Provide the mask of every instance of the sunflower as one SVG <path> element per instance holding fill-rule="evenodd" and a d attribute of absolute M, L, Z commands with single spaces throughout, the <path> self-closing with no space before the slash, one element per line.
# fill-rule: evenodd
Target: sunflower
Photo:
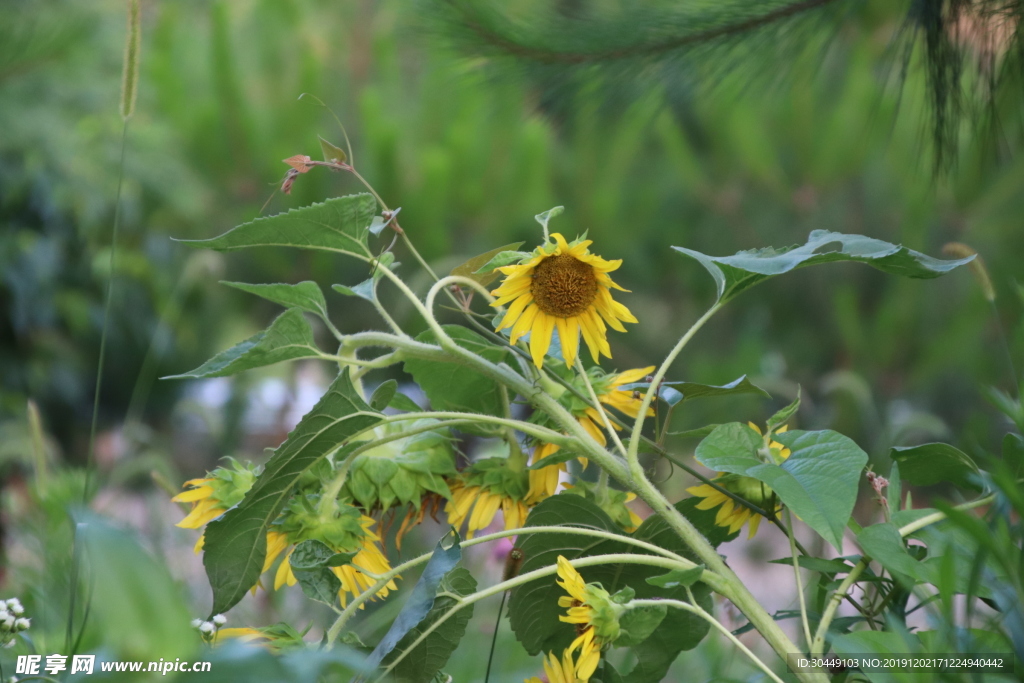
<path fill-rule="evenodd" d="M 571 650 L 566 650 L 563 655 L 560 661 L 554 653 L 549 652 L 547 656 L 543 661 L 543 666 L 547 683 L 577 683 L 578 679 L 576 675 L 576 666 L 573 660 Z M 545 683 L 537 677 L 532 677 L 525 680 L 524 683 Z"/>
<path fill-rule="evenodd" d="M 554 330 L 558 330 L 563 355 L 567 367 L 572 366 L 577 355 L 580 332 L 596 363 L 602 354 L 611 358 L 605 323 L 620 332 L 626 332 L 621 322 L 637 323 L 636 319 L 626 307 L 612 299 L 611 288 L 627 291 L 615 283 L 608 274 L 621 266 L 621 260 L 608 261 L 587 251 L 592 240 L 576 240 L 570 245 L 559 232 L 550 236 L 555 241 L 542 245 L 517 264 L 497 268 L 505 277 L 500 287 L 491 293 L 497 298 L 492 307 L 511 303 L 497 330 L 511 327 L 510 343 L 514 344 L 523 336 L 530 332 L 530 352 L 537 367 L 542 367 Z"/>
<path fill-rule="evenodd" d="M 332 509 L 320 510 L 318 495 L 296 496 L 275 525 L 276 529 L 267 533 L 267 551 L 262 572 L 269 570 L 276 558 L 287 551 L 275 574 L 274 589 L 297 584 L 297 580 L 289 561 L 295 545 L 307 540 L 319 540 L 337 553 L 356 553 L 350 563 L 330 569 L 340 581 L 338 598 L 343 607 L 347 605 L 349 595 L 357 596 L 377 583 L 375 576 L 391 571 L 391 566 L 379 547 L 380 537 L 372 530 L 376 522 L 351 505 L 340 503 Z M 382 599 L 398 587 L 392 579 L 375 594 Z"/>
<path fill-rule="evenodd" d="M 640 381 L 654 370 L 654 366 L 608 374 L 598 367 L 592 367 L 587 371 L 589 380 L 600 402 L 634 418 L 638 416 L 643 400 L 632 390 L 622 389 L 623 386 Z M 607 442 L 604 432 L 599 426 L 603 421 L 598 411 L 573 393 L 566 390 L 557 400 L 572 413 L 579 423 L 600 445 L 605 446 Z M 530 470 L 530 488 L 527 501 L 532 505 L 554 494 L 557 488 L 560 473 L 567 470 L 565 462 L 542 468 Z M 536 463 L 560 450 L 559 446 L 549 443 L 540 443 L 535 446 L 532 462 Z M 553 422 L 545 413 L 535 412 L 530 421 L 548 427 L 555 427 Z M 588 394 L 583 379 L 574 376 L 567 379 L 582 395 Z M 653 416 L 654 410 L 649 407 L 646 415 Z M 585 468 L 588 460 L 579 458 Z"/>
<path fill-rule="evenodd" d="M 625 611 L 623 607 L 614 603 L 608 593 L 598 584 L 588 584 L 564 556 L 558 556 L 557 561 L 557 574 L 560 580 L 556 581 L 569 595 L 559 597 L 558 606 L 568 608 L 567 615 L 558 617 L 560 621 L 576 625 L 577 636 L 566 652 L 570 655 L 578 649 L 580 653 L 575 672 L 580 682 L 587 683 L 599 664 L 601 650 L 620 636 L 619 616 Z"/>
<path fill-rule="evenodd" d="M 520 464 L 521 457 L 511 458 L 494 457 L 476 461 L 460 473 L 457 479 L 449 484 L 452 495 L 445 508 L 450 524 L 458 530 L 468 518 L 467 538 L 472 538 L 476 532 L 490 525 L 499 508 L 503 513 L 506 531 L 522 527 L 529 512 L 529 506 L 526 501 L 529 489 L 529 478 L 524 461 Z"/>
<path fill-rule="evenodd" d="M 572 484 L 567 484 L 561 495 L 578 495 L 596 504 L 615 522 L 626 532 L 631 533 L 639 527 L 643 521 L 627 504 L 636 499 L 636 493 L 618 490 L 606 487 L 602 492 L 597 482 L 590 482 L 579 480 Z"/>
<path fill-rule="evenodd" d="M 707 483 L 697 486 L 686 488 L 687 492 L 704 499 L 696 507 L 702 510 L 708 510 L 721 506 L 716 515 L 715 524 L 728 529 L 730 534 L 738 532 L 749 520 L 749 529 L 748 538 L 752 538 L 757 532 L 762 516 L 754 512 L 749 508 L 739 504 L 726 494 Z M 712 481 L 722 488 L 763 509 L 773 505 L 776 513 L 782 509 L 771 487 L 753 478 L 731 473 L 720 473 Z M 791 451 L 782 444 L 773 440 L 769 440 L 769 449 L 775 461 L 782 462 L 791 455 Z M 749 427 L 761 435 L 760 427 L 752 423 L 748 423 Z M 789 428 L 784 425 L 774 433 L 783 433 Z"/>
<path fill-rule="evenodd" d="M 232 458 L 228 457 L 230 467 L 218 467 L 206 477 L 186 481 L 183 485 L 186 490 L 172 498 L 172 502 L 191 503 L 192 507 L 188 515 L 176 525 L 181 528 L 200 529 L 241 501 L 252 486 L 258 474 L 258 470 L 250 465 L 244 465 Z M 200 535 L 194 548 L 196 553 L 200 552 L 204 543 L 204 535 Z"/>

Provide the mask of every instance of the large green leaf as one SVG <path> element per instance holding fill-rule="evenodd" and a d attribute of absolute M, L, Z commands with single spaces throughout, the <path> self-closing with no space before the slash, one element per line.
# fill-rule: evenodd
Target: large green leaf
<path fill-rule="evenodd" d="M 600 507 L 580 496 L 558 495 L 546 500 L 533 509 L 527 521 L 527 526 L 553 525 L 566 526 L 566 533 L 526 535 L 520 546 L 525 556 L 521 571 L 526 572 L 556 563 L 559 554 L 569 559 L 608 553 L 643 553 L 636 546 L 571 533 L 573 526 L 601 529 L 621 535 L 621 531 Z M 575 637 L 573 628 L 557 619 L 565 610 L 558 607 L 557 600 L 564 592 L 555 582 L 554 576 L 525 584 L 514 590 L 509 605 L 510 622 L 517 637 L 530 654 L 562 651 Z M 708 633 L 707 623 L 691 614 L 678 610 L 669 610 L 658 628 L 641 642 L 632 646 L 638 664 L 621 680 L 636 683 L 660 681 L 680 651 L 693 648 Z M 668 590 L 649 584 L 647 579 L 664 575 L 666 570 L 641 565 L 623 564 L 582 568 L 580 572 L 587 582 L 599 582 L 612 594 L 627 586 L 634 590 L 637 598 L 664 597 L 687 600 L 686 590 L 681 585 Z M 644 522 L 632 536 L 690 557 L 694 556 L 660 517 L 654 516 Z M 702 607 L 710 609 L 707 586 L 698 583 L 692 588 Z"/>
<path fill-rule="evenodd" d="M 403 638 L 422 622 L 434 605 L 439 587 L 445 576 L 454 569 L 461 558 L 462 551 L 458 536 L 454 533 L 445 535 L 438 543 L 410 596 L 384 636 L 370 655 L 367 662 L 369 667 L 376 667 L 391 653 Z M 429 680 L 435 672 L 431 672 L 421 680 Z M 437 668 L 443 667 L 443 660 Z"/>
<path fill-rule="evenodd" d="M 410 373 L 429 398 L 432 409 L 439 411 L 454 411 L 478 413 L 503 417 L 504 411 L 500 385 L 475 370 L 455 362 L 441 363 L 431 360 L 409 359 L 405 364 L 405 370 Z M 446 325 L 444 330 L 457 344 L 495 363 L 507 362 L 511 358 L 508 349 L 494 345 L 472 330 L 456 325 Z M 466 425 L 459 429 L 475 434 L 490 435 L 495 431 L 486 425 Z M 435 344 L 435 337 L 429 330 L 417 336 L 417 341 Z"/>
<path fill-rule="evenodd" d="M 392 679 L 396 683 L 425 683 L 432 680 L 448 660 L 461 641 L 474 611 L 472 605 L 461 609 L 431 632 L 420 645 L 405 655 L 392 671 Z M 398 644 L 392 654 L 405 651 L 422 633 L 456 605 L 456 599 L 450 595 L 441 595 L 435 599 L 433 606 L 420 623 L 408 632 Z M 456 567 L 443 578 L 437 592 L 465 596 L 476 592 L 477 584 L 471 573 L 463 567 Z"/>
<path fill-rule="evenodd" d="M 974 477 L 980 474 L 978 467 L 969 456 L 950 444 L 940 443 L 931 443 L 910 447 L 895 447 L 891 449 L 890 456 L 899 466 L 900 477 L 915 486 L 929 486 L 944 481 L 950 482 L 964 488 L 980 490 L 980 481 Z"/>
<path fill-rule="evenodd" d="M 499 277 L 500 273 L 493 269 L 483 272 L 477 272 L 500 253 L 517 250 L 524 242 L 518 242 L 499 247 L 474 257 L 452 269 L 451 275 L 465 277 L 473 280 L 485 287 Z"/>
<path fill-rule="evenodd" d="M 288 308 L 298 308 L 326 320 L 328 316 L 326 301 L 319 286 L 314 281 L 306 281 L 295 284 L 278 283 L 274 284 L 251 284 L 235 282 L 222 281 L 222 284 L 253 294 Z"/>
<path fill-rule="evenodd" d="M 322 353 L 315 343 L 312 329 L 299 308 L 291 308 L 276 318 L 267 329 L 218 354 L 192 371 L 168 377 L 164 379 L 198 378 L 228 376 L 247 370 L 298 358 L 317 357 Z"/>
<path fill-rule="evenodd" d="M 848 438 L 830 430 L 808 432 L 796 430 L 772 436 L 791 450 L 791 456 L 780 465 L 761 462 L 756 450 L 763 444 L 761 438 L 745 424 L 731 423 L 716 428 L 696 449 L 696 459 L 709 468 L 751 477 L 770 486 L 782 502 L 837 549 L 841 548 L 842 536 L 855 504 L 861 472 L 867 462 L 868 455 Z"/>
<path fill-rule="evenodd" d="M 768 248 L 743 251 L 731 256 L 715 257 L 682 247 L 672 248 L 695 259 L 705 267 L 715 280 L 719 300 L 724 302 L 769 277 L 785 273 L 800 267 L 830 262 L 847 261 L 864 263 L 888 273 L 914 278 L 934 278 L 971 261 L 975 256 L 954 260 L 937 259 L 905 247 L 860 235 L 851 235 L 822 230 L 811 231 L 807 244 L 785 248 Z"/>
<path fill-rule="evenodd" d="M 220 251 L 228 251 L 257 246 L 281 246 L 321 250 L 366 256 L 371 255 L 367 242 L 368 228 L 376 212 L 377 204 L 372 195 L 364 193 L 335 198 L 273 216 L 257 218 L 253 221 L 242 224 L 215 238 L 204 240 L 181 240 L 187 245 L 200 248 L 208 248 Z"/>
<path fill-rule="evenodd" d="M 351 436 L 373 426 L 381 420 L 382 415 L 371 410 L 354 389 L 346 369 L 338 377 L 311 411 L 305 415 L 283 444 L 277 449 L 241 503 L 207 526 L 205 533 L 204 563 L 214 596 L 213 614 L 225 612 L 238 602 L 259 578 L 266 554 L 266 536 L 271 524 L 283 508 L 303 473 L 324 457 L 336 450 Z"/>

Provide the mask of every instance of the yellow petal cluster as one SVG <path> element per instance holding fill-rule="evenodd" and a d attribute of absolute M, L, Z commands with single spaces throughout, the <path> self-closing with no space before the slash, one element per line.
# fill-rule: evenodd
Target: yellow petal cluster
<path fill-rule="evenodd" d="M 530 352 L 537 367 L 541 367 L 555 329 L 559 334 L 563 356 L 567 366 L 572 366 L 577 355 L 581 333 L 595 361 L 599 362 L 601 354 L 611 357 L 606 324 L 619 332 L 625 332 L 622 322 L 637 323 L 636 319 L 626 307 L 612 299 L 611 288 L 627 291 L 614 282 L 608 274 L 621 266 L 622 260 L 609 261 L 588 252 L 592 240 L 582 240 L 570 245 L 560 233 L 550 235 L 554 242 L 537 249 L 531 257 L 518 264 L 498 268 L 505 277 L 501 285 L 491 293 L 497 298 L 492 306 L 510 305 L 497 330 L 511 328 L 510 341 L 513 345 L 523 336 L 530 333 Z"/>

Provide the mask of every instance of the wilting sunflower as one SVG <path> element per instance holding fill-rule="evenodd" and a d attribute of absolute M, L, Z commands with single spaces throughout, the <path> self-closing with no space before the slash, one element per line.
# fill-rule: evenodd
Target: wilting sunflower
<path fill-rule="evenodd" d="M 450 524 L 458 530 L 468 518 L 467 538 L 473 538 L 476 532 L 489 526 L 498 510 L 502 509 L 506 531 L 522 527 L 530 510 L 526 500 L 529 487 L 529 479 L 525 465 L 525 458 L 505 458 L 497 457 L 476 461 L 460 473 L 456 479 L 449 483 L 452 495 L 445 508 Z"/>
<path fill-rule="evenodd" d="M 654 366 L 629 370 L 618 373 L 605 373 L 601 368 L 594 366 L 587 371 L 588 378 L 600 402 L 634 418 L 638 415 L 643 401 L 634 391 L 622 389 L 624 385 L 636 383 L 654 371 Z M 597 410 L 570 391 L 566 391 L 557 399 L 577 420 L 584 429 L 602 446 L 608 444 L 604 432 L 599 426 L 603 422 Z M 532 505 L 554 494 L 557 488 L 560 472 L 566 471 L 565 462 L 530 471 L 530 490 L 527 500 Z M 537 462 L 561 450 L 558 445 L 547 443 L 538 443 L 534 448 L 533 462 Z M 537 410 L 529 421 L 551 428 L 557 428 L 549 416 Z M 584 396 L 588 393 L 582 378 L 574 375 L 566 379 Z M 649 407 L 646 415 L 651 416 L 655 412 Z M 580 463 L 586 467 L 586 458 L 580 458 Z"/>
<path fill-rule="evenodd" d="M 570 650 L 566 650 L 561 660 L 552 652 L 548 653 L 547 657 L 543 661 L 543 666 L 545 673 L 547 683 L 577 683 L 579 680 L 576 675 L 576 665 L 573 661 L 572 655 Z M 524 681 L 524 683 L 545 683 L 542 680 L 534 676 Z"/>
<path fill-rule="evenodd" d="M 612 299 L 611 287 L 626 292 L 607 275 L 621 266 L 621 260 L 610 261 L 589 253 L 588 248 L 592 241 L 578 239 L 569 244 L 560 233 L 550 235 L 554 241 L 542 245 L 517 264 L 497 268 L 505 277 L 500 287 L 491 293 L 498 299 L 491 306 L 511 305 L 497 329 L 511 328 L 510 343 L 514 344 L 529 332 L 531 354 L 537 367 L 541 367 L 550 345 L 552 334 L 557 328 L 566 365 L 571 366 L 577 356 L 580 332 L 594 359 L 598 363 L 601 354 L 611 358 L 605 323 L 620 332 L 626 332 L 621 322 L 637 323 L 636 319 L 626 307 Z"/>
<path fill-rule="evenodd" d="M 715 524 L 729 529 L 729 533 L 737 533 L 749 519 L 749 529 L 748 538 L 752 538 L 757 532 L 762 516 L 754 512 L 749 508 L 738 503 L 724 493 L 707 484 L 687 488 L 686 492 L 705 499 L 696 506 L 702 510 L 709 510 L 721 506 L 716 515 Z M 763 509 L 773 506 L 777 514 L 781 509 L 781 505 L 769 486 L 753 478 L 731 473 L 720 473 L 712 482 Z M 791 455 L 791 451 L 778 441 L 770 440 L 769 446 L 773 459 L 780 463 Z M 760 428 L 752 423 L 747 424 L 760 436 Z M 784 425 L 774 433 L 783 433 L 789 428 Z"/>
<path fill-rule="evenodd" d="M 613 602 L 610 595 L 598 584 L 588 584 L 564 556 L 559 556 L 557 560 L 557 574 L 560 580 L 556 581 L 568 594 L 559 598 L 558 605 L 569 609 L 567 615 L 559 617 L 560 621 L 576 625 L 577 636 L 566 652 L 570 655 L 579 648 L 580 654 L 576 664 L 576 677 L 583 683 L 587 683 L 599 664 L 601 650 L 620 636 L 619 616 L 625 611 L 623 607 Z"/>
<path fill-rule="evenodd" d="M 199 529 L 218 517 L 242 500 L 255 481 L 258 471 L 254 466 L 243 464 L 228 456 L 230 467 L 218 467 L 206 477 L 187 481 L 182 485 L 188 489 L 173 497 L 172 502 L 192 503 L 192 508 L 188 515 L 175 525 L 182 528 Z M 201 534 L 194 548 L 197 553 L 202 549 L 205 536 Z"/>
<path fill-rule="evenodd" d="M 351 505 L 340 503 L 320 510 L 318 495 L 295 496 L 275 525 L 275 530 L 268 532 L 267 551 L 263 571 L 267 571 L 277 557 L 288 550 L 275 575 L 274 588 L 297 583 L 289 560 L 297 544 L 307 540 L 320 541 L 337 553 L 356 553 L 350 563 L 330 569 L 340 581 L 339 600 L 342 606 L 347 605 L 349 595 L 357 596 L 377 583 L 377 579 L 366 574 L 378 575 L 391 571 L 391 566 L 379 547 L 380 537 L 372 530 L 376 522 Z M 392 579 L 375 596 L 383 598 L 398 587 Z"/>

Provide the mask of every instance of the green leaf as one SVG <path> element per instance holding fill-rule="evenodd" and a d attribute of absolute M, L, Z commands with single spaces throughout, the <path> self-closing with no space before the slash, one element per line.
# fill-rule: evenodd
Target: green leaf
<path fill-rule="evenodd" d="M 476 281 L 483 286 L 487 286 L 501 275 L 493 269 L 483 272 L 478 272 L 494 258 L 503 252 L 517 250 L 524 242 L 517 242 L 500 247 L 474 257 L 452 269 L 450 275 L 465 277 Z"/>
<path fill-rule="evenodd" d="M 670 588 L 691 586 L 701 579 L 704 569 L 703 565 L 686 570 L 672 570 L 664 575 L 652 577 L 646 579 L 647 583 L 664 588 Z"/>
<path fill-rule="evenodd" d="M 890 470 L 886 492 L 886 500 L 891 514 L 895 514 L 899 512 L 901 508 L 902 480 L 898 463 L 893 462 Z"/>
<path fill-rule="evenodd" d="M 312 329 L 299 308 L 291 308 L 276 318 L 267 329 L 218 354 L 192 371 L 163 378 L 169 379 L 219 377 L 232 375 L 247 370 L 298 358 L 319 357 L 321 352 L 315 343 Z"/>
<path fill-rule="evenodd" d="M 306 281 L 295 284 L 251 284 L 235 282 L 221 281 L 222 284 L 253 294 L 288 308 L 298 308 L 306 312 L 316 315 L 325 320 L 328 318 L 327 306 L 322 292 L 317 284 L 312 281 Z"/>
<path fill-rule="evenodd" d="M 397 381 L 393 379 L 389 379 L 379 385 L 374 391 L 369 401 L 371 408 L 377 411 L 382 411 L 389 405 L 396 394 L 397 390 Z"/>
<path fill-rule="evenodd" d="M 347 155 L 345 151 L 326 140 L 322 137 L 318 136 L 321 148 L 325 161 L 331 162 L 344 163 L 347 161 Z"/>
<path fill-rule="evenodd" d="M 769 418 L 766 423 L 766 428 L 769 432 L 773 433 L 783 426 L 796 414 L 799 409 L 801 399 L 799 387 L 798 388 L 797 397 L 788 405 L 778 411 Z"/>
<path fill-rule="evenodd" d="M 621 536 L 622 532 L 600 507 L 580 496 L 558 495 L 547 499 L 534 508 L 527 520 L 527 526 L 554 525 L 566 527 L 566 533 L 525 535 L 519 544 L 525 556 L 521 569 L 523 573 L 554 564 L 560 554 L 568 559 L 610 553 L 642 553 L 636 546 L 571 533 L 574 526 L 602 529 Z M 558 598 L 566 593 L 555 583 L 555 577 L 547 577 L 523 585 L 512 591 L 509 607 L 510 621 L 516 636 L 530 654 L 545 652 L 562 652 L 575 637 L 574 629 L 557 618 L 566 611 L 557 605 Z M 659 682 L 680 651 L 693 648 L 708 632 L 708 623 L 686 612 L 673 610 L 666 615 L 658 628 L 644 640 L 632 646 L 638 664 L 622 679 L 632 683 Z M 585 581 L 602 583 L 603 588 L 613 594 L 625 588 L 634 590 L 638 599 L 661 597 L 687 600 L 685 588 L 666 589 L 650 585 L 646 579 L 664 574 L 664 570 L 640 565 L 623 564 L 586 567 L 579 570 Z M 632 536 L 671 550 L 687 557 L 694 556 L 660 517 L 653 516 L 642 524 Z M 709 608 L 708 590 L 702 583 L 692 589 L 702 607 Z"/>
<path fill-rule="evenodd" d="M 477 275 L 485 275 L 491 273 L 499 268 L 518 263 L 523 260 L 531 256 L 531 252 L 526 252 L 511 250 L 506 250 L 498 253 L 473 272 Z"/>
<path fill-rule="evenodd" d="M 403 366 L 427 395 L 434 410 L 478 413 L 503 417 L 502 386 L 476 371 L 458 363 L 442 363 L 432 360 L 409 359 Z M 510 362 L 509 349 L 494 345 L 478 334 L 464 327 L 453 325 L 445 325 L 444 330 L 459 345 L 494 363 Z M 482 424 L 460 426 L 461 431 L 479 435 L 493 435 L 494 427 Z M 418 336 L 417 341 L 425 343 L 435 343 L 434 334 L 428 330 Z"/>
<path fill-rule="evenodd" d="M 242 224 L 215 238 L 204 240 L 180 240 L 185 244 L 193 247 L 227 251 L 259 246 L 294 247 L 357 255 L 361 257 L 371 255 L 367 242 L 368 228 L 378 207 L 372 195 L 364 193 L 335 198 L 273 216 L 258 218 L 250 222 Z"/>
<path fill-rule="evenodd" d="M 715 470 L 749 476 L 770 486 L 782 502 L 837 549 L 841 548 L 842 536 L 855 504 L 861 472 L 867 461 L 867 454 L 848 438 L 830 430 L 811 432 L 797 430 L 775 434 L 774 438 L 792 450 L 791 456 L 780 465 L 761 462 L 756 453 L 763 440 L 750 428 L 739 423 L 729 423 L 716 429 L 696 449 L 696 460 Z"/>
<path fill-rule="evenodd" d="M 729 472 L 739 474 L 746 474 L 747 470 L 763 463 L 757 456 L 757 451 L 763 444 L 762 438 L 746 424 L 734 422 L 718 426 L 705 438 L 699 443 L 695 451 L 697 461 L 709 468 L 721 472 Z"/>
<path fill-rule="evenodd" d="M 328 568 L 323 566 L 311 569 L 297 569 L 293 567 L 293 573 L 302 591 L 306 597 L 328 605 L 333 605 L 337 601 L 341 583 L 337 576 Z"/>
<path fill-rule="evenodd" d="M 381 266 L 393 270 L 400 264 L 394 263 L 394 254 L 391 252 L 384 252 L 376 261 L 378 267 L 373 267 L 372 276 L 360 283 L 352 287 L 339 284 L 332 285 L 332 289 L 340 294 L 347 296 L 355 296 L 373 302 L 376 298 L 376 288 L 379 281 L 383 276 Z"/>
<path fill-rule="evenodd" d="M 944 481 L 950 482 L 967 489 L 980 490 L 980 485 L 975 476 L 980 474 L 978 467 L 968 455 L 951 445 L 943 443 L 930 443 L 912 447 L 895 447 L 890 450 L 890 456 L 899 466 L 900 476 L 914 486 L 929 486 Z"/>
<path fill-rule="evenodd" d="M 546 234 L 548 230 L 550 220 L 560 215 L 564 212 L 564 206 L 556 206 L 535 216 L 535 220 L 543 227 Z"/>
<path fill-rule="evenodd" d="M 698 438 L 703 439 L 712 433 L 721 424 L 710 424 L 702 427 L 676 432 L 669 432 L 670 435 L 685 438 Z"/>
<path fill-rule="evenodd" d="M 388 407 L 404 412 L 420 412 L 423 410 L 413 400 L 404 394 L 400 393 L 395 393 L 392 397 L 388 405 Z"/>
<path fill-rule="evenodd" d="M 446 680 L 451 683 L 451 677 L 435 679 L 464 636 L 474 610 L 472 605 L 458 611 L 429 634 L 422 643 L 403 658 L 392 671 L 394 683 L 420 683 L 431 680 Z M 396 647 L 394 653 L 405 651 L 422 632 L 437 621 L 456 605 L 456 599 L 447 594 L 436 598 L 434 605 L 420 624 L 409 632 Z M 463 567 L 456 567 L 444 577 L 438 591 L 465 597 L 477 591 L 477 584 L 471 573 Z"/>
<path fill-rule="evenodd" d="M 306 540 L 296 545 L 289 559 L 290 564 L 293 570 L 307 570 L 325 567 L 329 559 L 335 555 L 334 551 L 325 544 L 317 540 Z"/>
<path fill-rule="evenodd" d="M 801 556 L 799 559 L 800 568 L 824 574 L 848 573 L 853 567 L 849 563 L 842 559 L 825 559 L 813 557 Z M 793 566 L 793 557 L 788 557 L 770 561 L 770 563 Z"/>
<path fill-rule="evenodd" d="M 619 621 L 621 630 L 619 638 L 614 642 L 614 646 L 633 646 L 640 645 L 649 638 L 663 621 L 667 613 L 667 607 L 662 605 L 632 608 L 620 617 Z"/>
<path fill-rule="evenodd" d="M 890 522 L 866 526 L 857 536 L 857 542 L 865 554 L 877 561 L 895 577 L 908 587 L 919 581 L 927 581 L 924 566 L 909 554 L 896 525 Z"/>
<path fill-rule="evenodd" d="M 888 273 L 914 278 L 934 278 L 971 261 L 975 256 L 954 260 L 940 260 L 907 248 L 864 236 L 844 234 L 823 230 L 811 231 L 807 244 L 780 249 L 768 248 L 743 251 L 732 256 L 715 257 L 682 247 L 672 248 L 695 259 L 710 273 L 715 280 L 719 301 L 724 302 L 733 298 L 741 292 L 770 277 L 788 272 L 800 267 L 830 262 L 847 261 L 864 263 Z"/>
<path fill-rule="evenodd" d="M 223 613 L 235 605 L 258 580 L 266 554 L 266 536 L 272 523 L 284 507 L 304 472 L 341 446 L 351 436 L 377 424 L 383 417 L 378 413 L 372 412 L 353 387 L 347 369 L 340 374 L 314 408 L 306 414 L 270 459 L 252 487 L 239 505 L 229 510 L 219 519 L 209 523 L 205 532 L 204 563 L 214 596 L 213 613 Z"/>
<path fill-rule="evenodd" d="M 1017 434 L 1007 433 L 1004 437 L 1002 444 L 1002 455 L 1004 460 L 1009 467 L 1012 476 L 1020 477 L 1024 470 L 1024 438 Z"/>
<path fill-rule="evenodd" d="M 702 384 L 690 382 L 663 382 L 659 388 L 659 394 L 661 398 L 671 405 L 699 398 L 713 397 L 737 394 L 756 394 L 767 398 L 771 398 L 770 394 L 750 382 L 745 375 L 727 384 L 719 386 Z M 620 389 L 646 391 L 650 385 L 649 381 L 624 385 Z"/>
<path fill-rule="evenodd" d="M 435 599 L 443 578 L 458 564 L 462 554 L 460 542 L 457 534 L 452 531 L 439 541 L 428 563 L 401 611 L 392 623 L 388 631 L 368 658 L 368 665 L 373 668 L 381 664 L 411 630 L 420 625 L 435 604 Z M 428 680 L 436 670 L 422 676 L 421 680 Z M 437 668 L 444 666 L 442 661 Z"/>

